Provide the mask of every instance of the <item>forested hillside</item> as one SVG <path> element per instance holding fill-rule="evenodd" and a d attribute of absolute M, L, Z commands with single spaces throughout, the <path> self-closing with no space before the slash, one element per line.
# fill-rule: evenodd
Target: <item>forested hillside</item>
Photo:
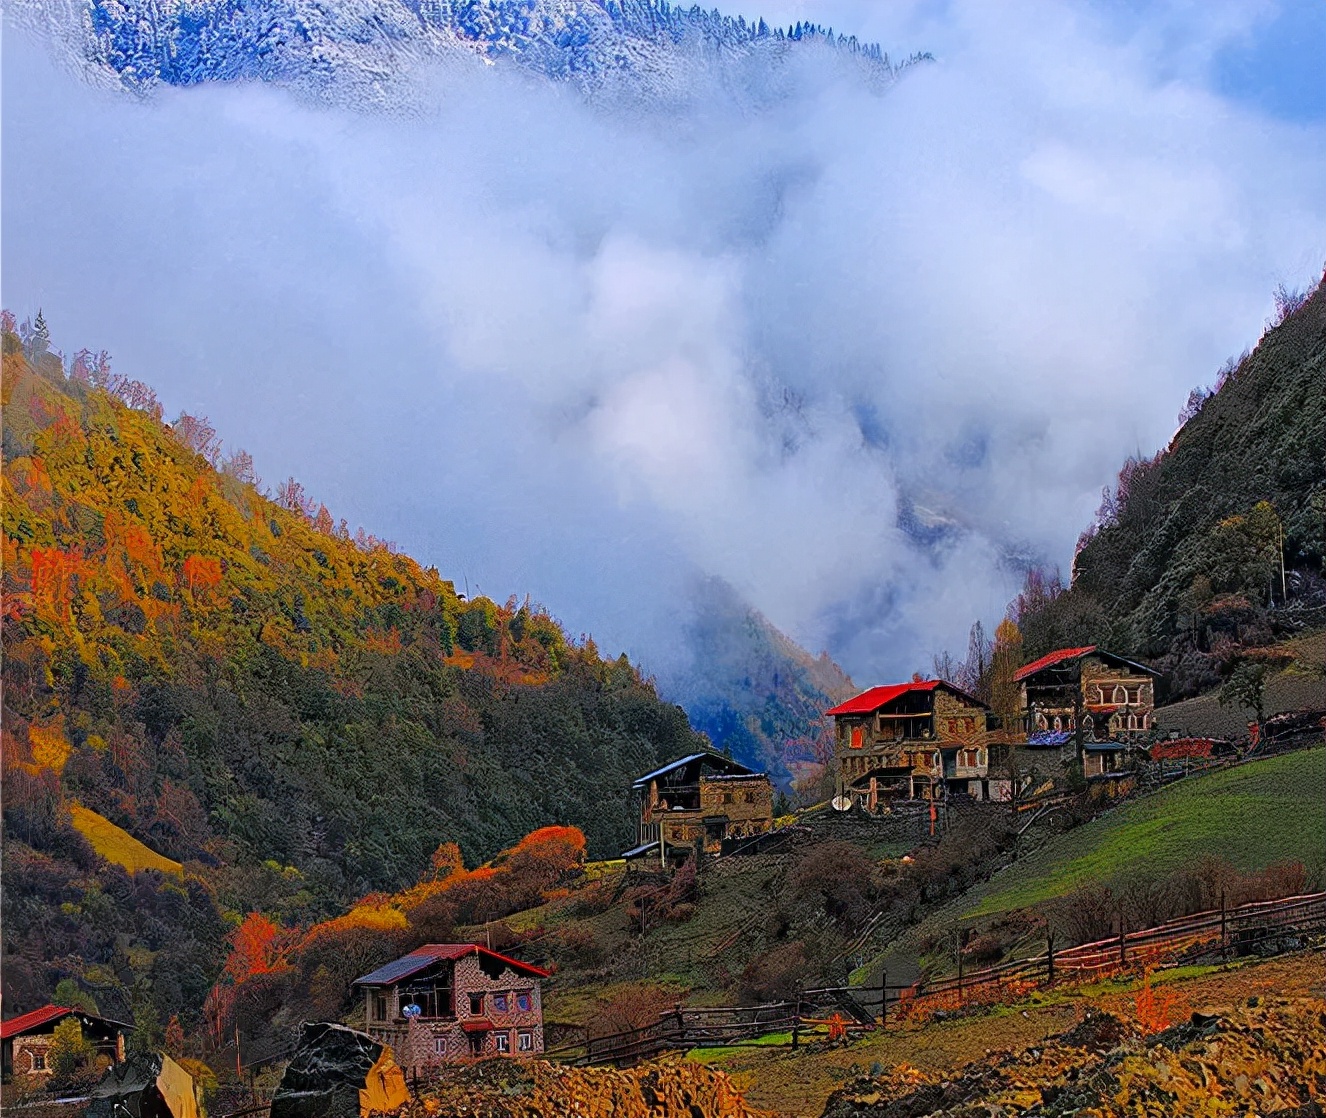
<path fill-rule="evenodd" d="M 822 760 L 833 748 L 822 712 L 855 693 L 853 681 L 825 653 L 816 658 L 791 640 L 719 578 L 709 578 L 696 587 L 691 601 L 693 612 L 686 628 L 686 646 L 691 660 L 685 670 L 660 677 L 662 691 L 685 707 L 694 726 L 743 762 L 766 771 L 784 787 Z"/>
<path fill-rule="evenodd" d="M 582 827 L 592 856 L 614 853 L 632 836 L 627 789 L 633 776 L 703 744 L 679 708 L 664 703 L 626 660 L 604 660 L 590 642 L 572 643 L 546 612 L 529 604 L 465 601 L 443 577 L 360 532 L 356 538 L 288 481 L 270 501 L 254 486 L 251 461 L 241 452 L 225 456 L 206 421 L 185 415 L 167 427 L 149 389 L 111 373 L 105 360 L 83 352 L 65 367 L 39 322 L 19 336 L 7 315 L 4 332 L 4 981 L 7 1013 L 41 1003 L 58 977 L 74 975 L 125 1000 L 147 998 L 161 1014 L 199 1006 L 214 978 L 229 920 L 254 908 L 295 921 L 335 914 L 368 891 L 418 882 L 439 842 L 456 842 L 471 865 L 548 823 Z M 77 803 L 183 867 L 129 874 L 97 857 L 70 820 Z"/>
<path fill-rule="evenodd" d="M 1281 321 L 1266 333 L 1253 351 L 1226 366 L 1212 391 L 1195 390 L 1185 410 L 1184 423 L 1168 447 L 1149 460 L 1129 460 L 1078 548 L 1071 586 L 1063 593 L 1055 581 L 1033 577 L 1013 611 L 1022 632 L 1025 660 L 1056 647 L 1094 643 L 1149 660 L 1168 675 L 1172 698 L 1190 695 L 1221 682 L 1244 651 L 1269 644 L 1277 636 L 1326 623 L 1326 584 L 1323 580 L 1323 519 L 1326 513 L 1326 293 L 1325 284 L 1306 298 L 1281 297 Z"/>

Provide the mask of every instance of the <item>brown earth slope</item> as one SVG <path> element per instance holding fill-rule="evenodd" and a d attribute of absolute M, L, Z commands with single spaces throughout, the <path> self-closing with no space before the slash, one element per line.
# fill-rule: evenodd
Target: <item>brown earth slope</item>
<path fill-rule="evenodd" d="M 964 1018 L 893 1026 L 844 1046 L 815 1045 L 795 1053 L 785 1047 L 737 1048 L 697 1052 L 693 1055 L 727 1071 L 750 1105 L 790 1117 L 811 1118 L 821 1115 L 831 1095 L 875 1068 L 914 1067 L 926 1082 L 933 1076 L 952 1077 L 968 1064 L 986 1062 L 992 1052 L 1034 1048 L 1073 1028 L 1094 1011 L 1129 1019 L 1135 1018 L 1141 978 L 1037 996 L 1022 1004 Z M 1169 999 L 1174 1014 L 1183 1015 L 1213 1006 L 1231 1006 L 1253 997 L 1297 997 L 1326 998 L 1326 958 L 1316 951 L 1194 973 L 1157 974 L 1154 988 Z"/>
<path fill-rule="evenodd" d="M 1321 1102 L 1326 1101 L 1326 1000 L 1252 997 L 1242 1004 L 1200 1014 L 1152 1036 L 1140 1036 L 1135 1025 L 1108 1014 L 1096 1014 L 1044 1045 L 970 1064 L 956 1074 L 925 1073 L 909 1067 L 861 1079 L 831 1097 L 823 1118 L 973 1118 L 977 1115 L 1079 1116 L 1083 1118 L 1130 1118 L 1154 1115 L 1322 1116 Z"/>

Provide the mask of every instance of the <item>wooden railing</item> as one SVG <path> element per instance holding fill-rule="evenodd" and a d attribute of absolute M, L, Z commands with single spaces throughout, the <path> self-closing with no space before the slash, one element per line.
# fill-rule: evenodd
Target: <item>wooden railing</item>
<path fill-rule="evenodd" d="M 779 1044 L 796 1049 L 809 1031 L 828 1028 L 831 1035 L 886 1026 L 891 1015 L 908 1016 L 940 1006 L 960 1006 L 967 1001 L 991 1004 L 1019 999 L 1032 989 L 1063 981 L 1079 982 L 1131 969 L 1199 958 L 1289 950 L 1326 935 L 1326 891 L 1212 910 L 1056 951 L 1051 938 L 1044 953 L 973 971 L 905 984 L 889 984 L 886 973 L 872 985 L 823 987 L 801 990 L 794 999 L 753 1006 L 676 1007 L 645 1026 L 609 1035 L 585 1035 L 547 1051 L 547 1057 L 580 1063 L 628 1065 L 672 1050 L 757 1043 L 770 1047 L 770 1035 L 788 1033 Z"/>

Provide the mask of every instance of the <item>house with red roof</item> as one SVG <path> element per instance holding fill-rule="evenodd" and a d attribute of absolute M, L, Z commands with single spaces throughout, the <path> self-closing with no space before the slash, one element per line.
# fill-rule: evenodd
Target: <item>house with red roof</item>
<path fill-rule="evenodd" d="M 835 720 L 835 753 L 841 794 L 871 812 L 890 799 L 935 799 L 952 794 L 987 798 L 991 750 L 1004 750 L 1006 738 L 987 704 L 945 680 L 916 681 L 874 687 L 826 711 Z"/>
<path fill-rule="evenodd" d="M 1096 748 L 1110 742 L 1129 742 L 1151 731 L 1155 705 L 1155 685 L 1161 674 L 1149 667 L 1092 645 L 1056 650 L 1021 668 L 1013 677 L 1021 688 L 1022 707 L 1031 745 L 1043 737 L 1048 741 L 1068 731 L 1075 741 L 1080 723 L 1088 767 L 1095 755 L 1100 764 L 1106 764 L 1106 751 Z"/>
<path fill-rule="evenodd" d="M 14 1073 L 41 1077 L 50 1076 L 52 1069 L 48 1054 L 54 1039 L 54 1030 L 62 1022 L 71 1017 L 77 1019 L 85 1039 L 90 1042 L 98 1054 L 114 1062 L 124 1059 L 125 1034 L 133 1027 L 129 1024 L 93 1014 L 78 1008 L 47 1005 L 41 1008 L 0 1022 L 0 1063 L 4 1080 L 8 1081 Z"/>
<path fill-rule="evenodd" d="M 377 1040 L 391 1047 L 399 1066 L 411 1068 L 491 1055 L 531 1056 L 544 1050 L 541 980 L 550 976 L 543 969 L 474 944 L 428 944 L 355 980 L 354 985 L 365 992 L 365 1030 Z"/>

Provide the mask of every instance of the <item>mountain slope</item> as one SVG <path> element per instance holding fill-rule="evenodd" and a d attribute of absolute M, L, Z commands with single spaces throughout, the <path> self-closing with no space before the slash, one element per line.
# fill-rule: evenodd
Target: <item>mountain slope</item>
<path fill-rule="evenodd" d="M 421 62 L 474 61 L 510 65 L 589 90 L 610 86 L 665 96 L 680 93 L 698 71 L 711 67 L 740 84 L 745 60 L 757 56 L 765 65 L 779 62 L 791 50 L 817 43 L 861 64 L 878 79 L 891 80 L 896 70 L 878 47 L 806 22 L 784 29 L 662 0 L 397 0 L 373 4 L 330 4 L 312 0 L 265 0 L 261 3 L 209 0 L 192 4 L 94 0 L 65 10 L 29 1 L 18 5 L 19 19 L 50 31 L 91 74 L 139 91 L 157 84 L 192 85 L 209 81 L 263 80 L 293 85 L 325 97 L 338 88 L 360 102 L 387 103 L 399 89 L 401 76 Z"/>
<path fill-rule="evenodd" d="M 1018 608 L 1027 660 L 1059 646 L 1097 643 L 1153 661 L 1170 676 L 1175 698 L 1218 684 L 1242 648 L 1270 644 L 1272 637 L 1326 622 L 1323 523 L 1326 501 L 1326 285 L 1322 285 L 1265 335 L 1253 351 L 1228 368 L 1213 393 L 1194 393 L 1185 422 L 1168 447 L 1150 460 L 1128 462 L 1076 556 L 1071 587 L 1066 592 L 1025 595 Z"/>
<path fill-rule="evenodd" d="M 207 427 L 187 418 L 165 427 L 146 387 L 93 372 L 80 357 L 70 378 L 39 332 L 4 332 L 4 779 L 6 950 L 19 942 L 38 970 L 61 953 L 79 957 L 91 925 L 59 913 L 62 902 L 103 912 L 110 944 L 135 903 L 125 875 L 100 863 L 69 820 L 73 800 L 187 869 L 199 920 L 210 929 L 196 947 L 206 957 L 220 932 L 216 909 L 274 911 L 295 918 L 336 912 L 367 891 L 416 882 L 441 841 L 455 841 L 473 864 L 544 824 L 573 823 L 585 830 L 593 856 L 614 855 L 633 835 L 628 786 L 636 775 L 704 744 L 678 707 L 663 703 L 626 660 L 604 660 L 590 642 L 574 645 L 545 611 L 524 604 L 465 600 L 437 573 L 369 538 L 354 539 L 292 484 L 282 487 L 283 505 L 266 499 L 247 480 L 243 455 L 221 462 Z M 19 972 L 6 966 L 7 996 Z"/>
<path fill-rule="evenodd" d="M 660 690 L 687 710 L 693 725 L 743 762 L 766 770 L 784 787 L 790 784 L 804 765 L 813 764 L 828 746 L 822 711 L 856 692 L 852 680 L 825 654 L 815 658 L 776 628 L 763 615 L 745 603 L 727 583 L 711 577 L 697 585 L 691 598 L 692 614 L 686 626 L 686 645 L 691 661 L 685 669 L 659 677 Z"/>

